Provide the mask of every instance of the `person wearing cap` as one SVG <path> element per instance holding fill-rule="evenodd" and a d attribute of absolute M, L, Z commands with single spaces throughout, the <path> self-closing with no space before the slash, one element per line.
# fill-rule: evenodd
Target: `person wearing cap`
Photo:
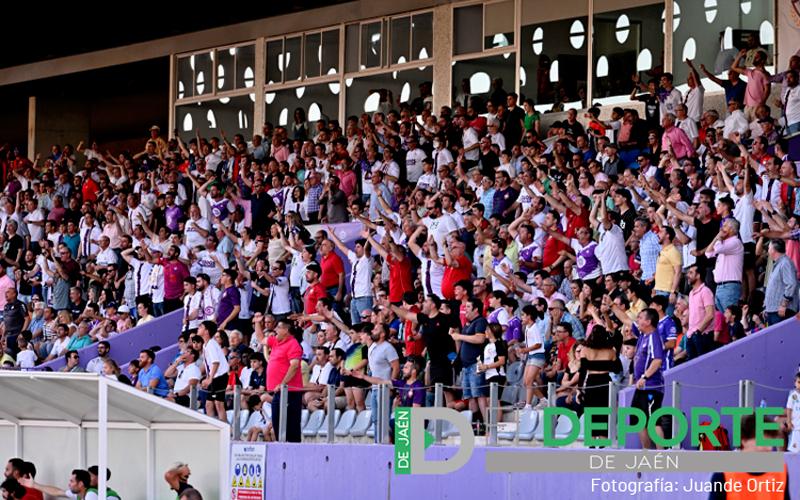
<path fill-rule="evenodd" d="M 158 125 L 154 125 L 149 128 L 150 138 L 146 141 L 145 148 L 147 148 L 147 144 L 153 142 L 154 144 L 155 153 L 163 157 L 168 155 L 169 149 L 167 142 L 160 136 L 160 128 Z"/>
<path fill-rule="evenodd" d="M 134 322 L 131 316 L 131 308 L 127 305 L 123 304 L 118 307 L 117 312 L 116 329 L 117 333 L 122 333 L 130 329 L 134 326 Z"/>
<path fill-rule="evenodd" d="M 767 142 L 773 152 L 774 150 L 774 146 L 777 142 L 780 136 L 775 128 L 774 120 L 771 116 L 767 116 L 760 119 L 756 122 L 761 126 L 762 137 L 766 138 Z"/>
<path fill-rule="evenodd" d="M 614 143 L 610 143 L 605 146 L 603 163 L 602 164 L 604 173 L 608 176 L 618 176 L 620 170 L 623 165 L 618 155 L 618 146 Z"/>

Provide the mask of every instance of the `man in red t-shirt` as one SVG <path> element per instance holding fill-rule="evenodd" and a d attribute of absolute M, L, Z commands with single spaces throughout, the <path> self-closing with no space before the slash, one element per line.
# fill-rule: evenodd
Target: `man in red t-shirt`
<path fill-rule="evenodd" d="M 403 330 L 405 342 L 405 356 L 422 356 L 425 346 L 424 341 L 417 325 L 412 320 L 404 320 Z M 416 292 L 406 292 L 403 296 L 403 300 L 402 309 L 413 314 L 419 313 L 420 309 L 417 305 L 418 297 Z"/>
<path fill-rule="evenodd" d="M 561 273 L 562 265 L 556 263 L 560 257 L 560 251 L 568 249 L 568 246 L 560 240 L 553 237 L 547 236 L 543 249 L 542 263 L 543 269 L 552 275 L 557 275 Z M 546 214 L 543 224 L 544 228 L 550 231 L 561 233 L 557 213 L 551 211 Z"/>
<path fill-rule="evenodd" d="M 389 301 L 395 305 L 400 305 L 405 292 L 413 291 L 413 279 L 411 269 L 411 263 L 403 247 L 396 245 L 392 239 L 390 234 L 387 233 L 384 240 L 387 244 L 387 246 L 382 245 L 373 238 L 369 230 L 364 230 L 362 234 L 387 263 L 390 271 L 389 288 Z"/>
<path fill-rule="evenodd" d="M 471 279 L 472 271 L 472 263 L 465 254 L 466 247 L 463 242 L 456 240 L 452 240 L 449 242 L 445 238 L 444 245 L 445 257 L 446 265 L 442 282 L 442 293 L 445 299 L 454 301 L 455 297 L 454 286 L 460 281 Z"/>
<path fill-rule="evenodd" d="M 320 253 L 322 257 L 320 261 L 320 265 L 322 273 L 319 281 L 329 294 L 333 296 L 336 302 L 340 302 L 343 298 L 345 293 L 345 277 L 343 261 L 340 257 L 334 250 L 334 243 L 328 239 L 324 239 L 320 245 Z"/>
<path fill-rule="evenodd" d="M 280 412 L 280 386 L 285 383 L 288 387 L 288 396 L 286 418 L 286 442 L 301 442 L 301 418 L 303 386 L 302 373 L 300 368 L 303 351 L 298 341 L 291 333 L 291 323 L 286 320 L 279 320 L 276 325 L 274 336 L 267 337 L 266 342 L 269 352 L 269 358 L 267 366 L 266 387 L 268 391 L 275 391 L 272 403 L 272 422 L 276 433 L 280 428 L 279 419 L 284 417 Z"/>
<path fill-rule="evenodd" d="M 319 279 L 322 273 L 320 266 L 315 262 L 313 262 L 306 267 L 306 279 L 308 283 L 308 287 L 305 292 L 303 300 L 304 300 L 304 311 L 305 315 L 311 315 L 316 312 L 317 302 L 324 297 L 328 297 L 326 290 L 320 282 Z"/>

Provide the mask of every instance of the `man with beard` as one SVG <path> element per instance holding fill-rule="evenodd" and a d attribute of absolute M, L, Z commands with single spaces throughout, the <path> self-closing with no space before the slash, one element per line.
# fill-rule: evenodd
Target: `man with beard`
<path fill-rule="evenodd" d="M 166 313 L 179 309 L 183 306 L 182 298 L 183 292 L 183 279 L 191 275 L 186 263 L 180 259 L 180 248 L 173 244 L 168 250 L 166 259 L 162 259 L 161 263 L 163 267 L 164 283 L 164 309 Z"/>

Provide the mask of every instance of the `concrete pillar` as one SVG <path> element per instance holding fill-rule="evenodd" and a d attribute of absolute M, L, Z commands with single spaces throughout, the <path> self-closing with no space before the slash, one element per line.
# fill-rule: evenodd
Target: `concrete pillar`
<path fill-rule="evenodd" d="M 90 141 L 90 107 L 86 101 L 79 99 L 70 99 L 64 96 L 49 98 L 38 96 L 33 96 L 29 98 L 28 135 L 28 156 L 32 161 L 37 153 L 46 156 L 52 144 L 70 144 L 75 148 L 80 141 Z"/>
<path fill-rule="evenodd" d="M 434 60 L 433 69 L 433 104 L 434 114 L 438 114 L 438 110 L 445 105 L 452 105 L 452 73 L 451 60 L 453 52 L 453 42 L 452 38 L 453 28 L 452 6 L 447 4 L 435 7 L 433 13 L 433 56 Z"/>

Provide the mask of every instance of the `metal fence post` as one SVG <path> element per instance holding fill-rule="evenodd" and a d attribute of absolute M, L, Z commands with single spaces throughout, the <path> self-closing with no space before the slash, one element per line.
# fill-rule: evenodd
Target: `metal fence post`
<path fill-rule="evenodd" d="M 681 392 L 682 388 L 677 380 L 673 380 L 671 386 L 672 391 L 671 398 L 671 403 L 672 407 L 677 409 L 682 412 L 681 407 Z M 671 437 L 674 438 L 678 433 L 678 419 L 672 417 L 671 422 Z M 680 449 L 682 444 L 677 443 L 671 448 L 676 449 Z"/>
<path fill-rule="evenodd" d="M 490 400 L 488 412 L 489 436 L 489 445 L 493 446 L 497 445 L 497 440 L 498 424 L 497 417 L 499 408 L 498 385 L 497 381 L 490 383 Z"/>
<path fill-rule="evenodd" d="M 233 440 L 236 441 L 240 440 L 241 434 L 240 416 L 241 414 L 241 391 L 242 389 L 240 385 L 234 385 L 233 402 Z"/>
<path fill-rule="evenodd" d="M 616 443 L 617 437 L 618 413 L 618 386 L 613 380 L 609 382 L 609 399 L 608 403 L 611 411 L 608 422 L 608 435 L 611 442 L 611 447 L 614 448 L 618 447 L 618 443 Z"/>
<path fill-rule="evenodd" d="M 381 398 L 383 403 L 382 407 L 383 425 L 380 440 L 381 444 L 390 444 L 390 429 L 391 407 L 391 402 L 390 397 L 391 391 L 390 387 L 384 384 L 380 384 L 383 391 L 381 394 Z"/>
<path fill-rule="evenodd" d="M 443 387 L 443 383 L 436 383 L 434 386 L 434 406 L 439 408 L 443 407 L 444 400 Z M 435 444 L 440 445 L 442 442 L 442 421 L 437 418 L 434 422 L 434 430 Z"/>
<path fill-rule="evenodd" d="M 744 408 L 752 408 L 755 406 L 754 395 L 755 397 L 754 390 L 755 388 L 752 380 L 742 379 L 744 380 L 739 380 L 739 384 L 738 388 L 739 394 L 739 407 Z"/>
<path fill-rule="evenodd" d="M 189 396 L 190 398 L 189 406 L 191 410 L 196 411 L 198 408 L 198 385 L 191 385 Z"/>
<path fill-rule="evenodd" d="M 372 410 L 375 417 L 375 426 L 373 439 L 375 443 L 379 443 L 382 435 L 383 417 L 382 407 L 383 403 L 382 393 L 383 389 L 383 385 L 379 384 L 372 386 L 372 390 L 370 396 L 371 399 L 375 398 L 372 405 Z"/>
<path fill-rule="evenodd" d="M 335 387 L 332 385 L 327 385 L 327 411 L 328 409 L 327 418 L 327 429 L 328 427 L 327 442 L 330 443 L 334 443 L 335 417 Z"/>
<path fill-rule="evenodd" d="M 288 387 L 285 383 L 280 385 L 279 404 L 279 442 L 286 442 L 287 423 L 288 401 Z"/>
<path fill-rule="evenodd" d="M 555 382 L 548 382 L 547 387 L 547 398 L 548 406 L 555 409 L 557 399 L 556 394 L 557 390 L 557 386 Z M 549 426 L 551 432 L 551 436 L 555 436 L 555 431 L 557 423 L 557 419 L 550 415 L 550 419 L 545 421 L 545 425 Z"/>

